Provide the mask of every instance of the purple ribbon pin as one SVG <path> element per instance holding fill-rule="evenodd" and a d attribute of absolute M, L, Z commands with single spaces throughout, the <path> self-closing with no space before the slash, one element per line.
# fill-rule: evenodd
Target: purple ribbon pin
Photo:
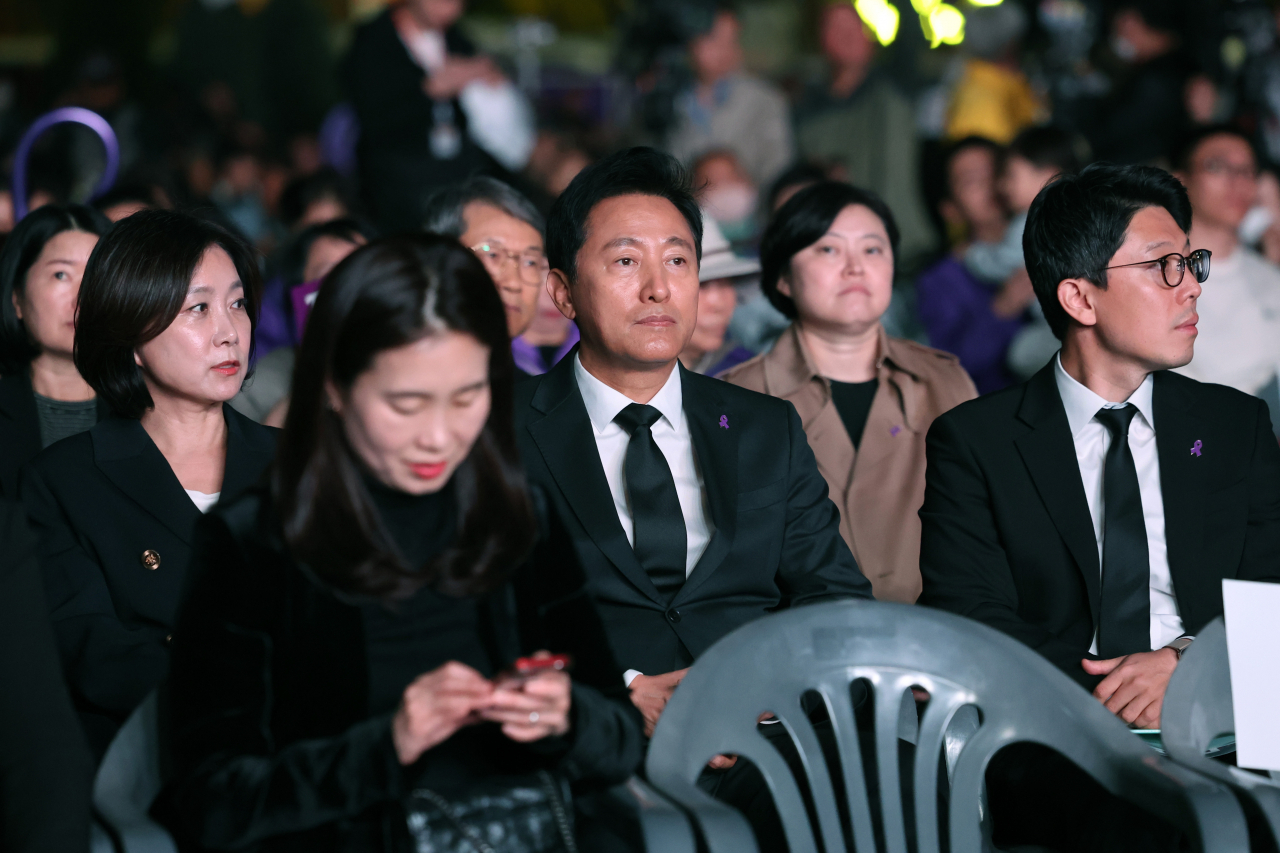
<path fill-rule="evenodd" d="M 1192 455 L 1199 457 L 1202 455 L 1202 444 L 1201 440 L 1196 439 L 1190 451 Z"/>
<path fill-rule="evenodd" d="M 722 415 L 719 420 L 719 425 L 721 428 L 728 429 L 729 427 L 726 415 Z"/>
<path fill-rule="evenodd" d="M 894 425 L 890 430 L 891 437 L 896 437 L 900 433 L 902 428 L 898 425 Z"/>

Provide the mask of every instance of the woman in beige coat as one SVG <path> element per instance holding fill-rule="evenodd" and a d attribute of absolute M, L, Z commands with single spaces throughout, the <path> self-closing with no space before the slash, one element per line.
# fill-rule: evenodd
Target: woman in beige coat
<path fill-rule="evenodd" d="M 799 413 L 817 461 L 842 516 L 841 532 L 880 600 L 914 603 L 921 590 L 919 567 L 920 524 L 917 512 L 924 497 L 925 435 L 935 417 L 977 394 L 973 384 L 954 356 L 885 334 L 881 321 L 891 299 L 897 231 L 891 211 L 876 194 L 837 182 L 823 182 L 800 191 L 779 210 L 762 239 L 762 288 L 775 306 L 794 321 L 772 350 L 723 374 L 732 383 L 791 401 Z"/>

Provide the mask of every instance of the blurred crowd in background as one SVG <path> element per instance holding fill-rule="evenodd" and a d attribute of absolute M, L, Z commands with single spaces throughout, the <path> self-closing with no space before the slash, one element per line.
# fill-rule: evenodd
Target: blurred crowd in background
<path fill-rule="evenodd" d="M 1206 285 L 1198 357 L 1187 372 L 1280 402 L 1275 380 L 1280 346 L 1280 3 L 1270 0 L 742 0 L 406 0 L 394 6 L 371 0 L 8 0 L 0 6 L 0 232 L 13 228 L 12 163 L 19 136 L 35 117 L 57 106 L 85 106 L 109 120 L 120 142 L 121 176 L 94 204 L 114 220 L 145 207 L 204 208 L 261 250 L 267 287 L 257 357 L 296 344 L 299 326 L 290 295 L 370 236 L 420 228 L 430 194 L 473 174 L 490 174 L 518 188 L 544 211 L 580 169 L 609 152 L 640 143 L 667 149 L 694 169 L 718 251 L 727 252 L 735 302 L 702 354 L 763 351 L 788 323 L 760 295 L 751 262 L 767 218 L 799 188 L 828 176 L 873 190 L 887 201 L 901 229 L 893 302 L 883 321 L 888 332 L 956 353 L 982 394 L 1029 376 L 1057 350 L 1022 265 L 1020 233 L 1030 201 L 1048 179 L 1096 160 L 1164 165 L 1187 183 L 1195 209 L 1193 240 L 1214 252 L 1214 278 Z M 85 128 L 63 125 L 39 137 L 26 170 L 27 205 L 88 199 L 103 169 L 102 145 Z M 549 367 L 574 338 L 571 325 L 545 297 L 524 337 L 533 360 Z"/>

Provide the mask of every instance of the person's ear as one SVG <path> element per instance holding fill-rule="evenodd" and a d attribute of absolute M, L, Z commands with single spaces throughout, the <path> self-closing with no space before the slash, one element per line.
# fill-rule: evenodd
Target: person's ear
<path fill-rule="evenodd" d="M 789 279 L 789 273 L 779 276 L 776 285 L 776 289 L 778 293 L 794 300 L 794 296 L 792 290 L 791 283 Z"/>
<path fill-rule="evenodd" d="M 1058 300 L 1067 315 L 1083 326 L 1090 327 L 1096 325 L 1097 321 L 1096 299 L 1098 291 L 1098 286 L 1084 278 L 1071 278 L 1060 281 L 1057 291 Z"/>
<path fill-rule="evenodd" d="M 133 353 L 135 365 L 142 369 L 143 366 L 143 362 L 139 353 L 137 349 L 133 349 Z"/>
<path fill-rule="evenodd" d="M 573 303 L 571 291 L 567 277 L 564 272 L 558 269 L 552 269 L 548 274 L 546 286 L 549 295 L 559 311 L 570 320 L 576 320 L 576 310 Z"/>
<path fill-rule="evenodd" d="M 939 214 L 947 225 L 958 228 L 963 226 L 965 223 L 964 217 L 958 205 L 952 199 L 944 199 L 938 206 Z"/>
<path fill-rule="evenodd" d="M 324 386 L 325 401 L 328 408 L 336 413 L 340 414 L 342 410 L 342 396 L 337 388 L 331 380 L 326 380 Z"/>
<path fill-rule="evenodd" d="M 22 311 L 17 289 L 15 288 L 11 293 L 11 300 L 15 313 L 17 319 L 19 320 L 23 319 Z"/>

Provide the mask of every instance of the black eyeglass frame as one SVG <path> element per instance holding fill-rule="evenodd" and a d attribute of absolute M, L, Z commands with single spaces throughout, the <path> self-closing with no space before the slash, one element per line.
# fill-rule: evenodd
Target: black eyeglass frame
<path fill-rule="evenodd" d="M 1193 250 L 1189 255 L 1174 252 L 1151 260 L 1121 265 L 1105 267 L 1102 271 L 1120 268 L 1160 264 L 1161 273 L 1166 286 L 1173 288 L 1179 287 L 1185 278 L 1186 269 L 1190 268 L 1193 275 L 1199 283 L 1205 282 L 1209 275 L 1212 251 L 1204 249 Z M 1169 282 L 1168 263 L 1169 258 L 1177 258 L 1184 262 L 1178 265 L 1182 272 L 1177 282 Z"/>

